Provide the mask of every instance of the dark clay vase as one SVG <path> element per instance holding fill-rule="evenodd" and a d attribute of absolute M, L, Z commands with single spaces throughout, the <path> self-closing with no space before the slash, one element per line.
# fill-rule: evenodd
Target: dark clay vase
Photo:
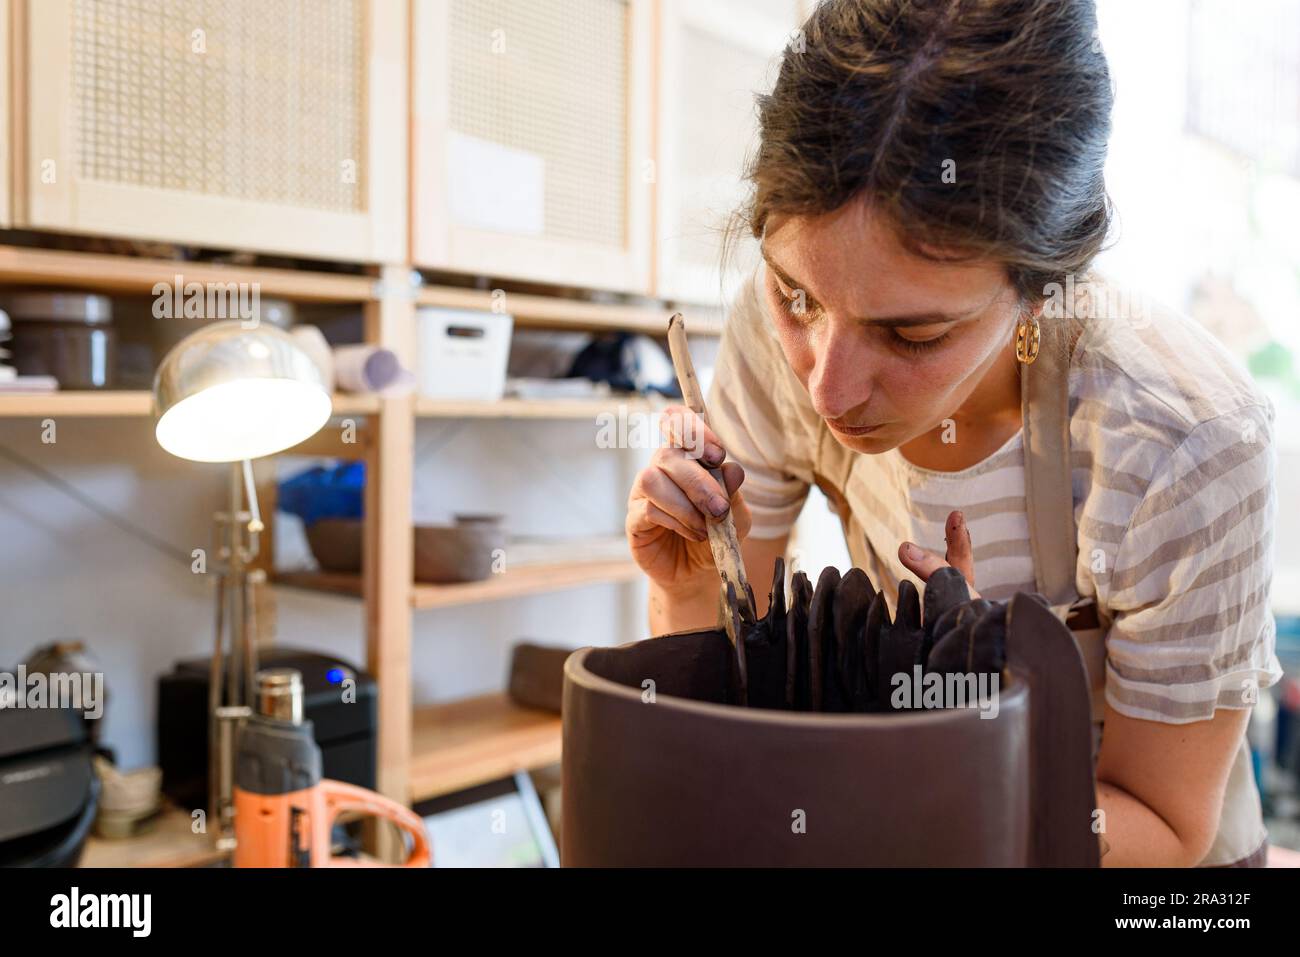
<path fill-rule="evenodd" d="M 789 865 L 886 866 L 1098 866 L 1098 844 L 1091 826 L 1095 802 L 1088 689 L 1084 666 L 1071 634 L 1052 612 L 1028 595 L 1016 595 L 1007 608 L 1006 667 L 1002 673 L 997 717 L 981 718 L 978 708 L 835 714 L 747 708 L 724 704 L 733 654 L 723 630 L 675 634 L 616 647 L 580 649 L 566 661 L 563 697 L 562 863 L 566 866 Z"/>

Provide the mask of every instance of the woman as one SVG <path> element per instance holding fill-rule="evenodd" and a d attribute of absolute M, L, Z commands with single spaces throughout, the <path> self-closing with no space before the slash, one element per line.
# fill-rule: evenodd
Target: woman
<path fill-rule="evenodd" d="M 712 430 L 678 407 L 665 417 L 670 442 L 636 478 L 626 528 L 635 558 L 649 578 L 652 634 L 713 626 L 718 583 L 706 537 L 707 523 L 732 512 L 752 582 L 768 582 L 811 484 L 819 484 L 841 508 L 852 558 L 893 601 L 904 576 L 923 582 L 943 564 L 955 565 L 984 597 L 1000 600 L 1034 588 L 1042 566 L 1065 553 L 1035 554 L 1026 505 L 1024 423 L 1021 380 L 1040 373 L 1034 347 L 1055 348 L 1068 396 L 1067 463 L 1055 490 L 1073 505 L 1073 591 L 1094 604 L 1105 640 L 1093 715 L 1104 729 L 1097 758 L 1098 827 L 1106 866 L 1262 865 L 1267 841 L 1243 735 L 1256 694 L 1279 679 L 1268 596 L 1275 503 L 1270 407 L 1225 350 L 1189 321 L 1135 307 L 1087 272 L 1111 222 L 1103 172 L 1112 96 L 1091 2 L 1072 0 L 917 2 L 913 0 L 827 0 L 811 15 L 799 45 L 786 50 L 772 95 L 759 98 L 761 141 L 748 174 L 754 190 L 745 217 L 764 259 L 729 314 L 709 402 Z M 726 459 L 723 490 L 704 469 Z"/>

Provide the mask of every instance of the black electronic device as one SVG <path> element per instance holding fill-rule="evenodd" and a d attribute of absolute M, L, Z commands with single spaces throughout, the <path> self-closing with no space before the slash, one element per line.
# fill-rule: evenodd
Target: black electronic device
<path fill-rule="evenodd" d="M 74 866 L 78 861 L 96 815 L 100 785 L 92 767 L 93 751 L 80 711 L 69 708 L 19 707 L 7 702 L 0 709 L 0 866 Z"/>
<path fill-rule="evenodd" d="M 258 668 L 293 668 L 302 674 L 304 719 L 311 721 L 323 761 L 322 776 L 374 790 L 377 758 L 378 688 L 372 677 L 338 658 L 301 649 L 275 647 L 259 653 Z M 162 792 L 183 808 L 205 808 L 208 801 L 208 692 L 211 661 L 205 658 L 178 662 L 173 671 L 159 677 L 157 756 L 163 773 Z"/>

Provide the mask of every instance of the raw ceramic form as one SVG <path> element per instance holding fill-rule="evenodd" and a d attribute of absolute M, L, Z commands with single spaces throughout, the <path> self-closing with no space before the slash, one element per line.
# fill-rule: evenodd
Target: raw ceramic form
<path fill-rule="evenodd" d="M 361 571 L 363 546 L 363 524 L 360 519 L 342 518 L 322 518 L 306 526 L 305 532 L 311 552 L 322 570 L 329 572 L 348 573 L 357 573 Z"/>
<path fill-rule="evenodd" d="M 499 521 L 472 518 L 464 521 L 459 516 L 455 526 L 416 526 L 414 533 L 414 577 L 417 582 L 434 583 L 449 583 L 485 580 L 492 573 L 494 554 L 499 555 L 506 544 L 505 530 Z"/>
<path fill-rule="evenodd" d="M 1001 684 L 996 717 L 982 717 L 980 708 L 834 714 L 733 704 L 738 655 L 722 629 L 670 635 L 618 647 L 581 649 L 566 661 L 563 707 L 563 863 L 567 866 L 787 865 L 923 866 L 1096 866 L 1098 861 L 1088 688 L 1081 656 L 1066 626 L 1035 596 L 1019 593 L 1005 607 Z M 835 601 L 818 600 L 798 574 L 784 615 L 786 639 L 763 651 L 810 663 L 809 669 L 784 669 L 783 695 L 796 702 L 843 705 L 875 695 L 866 686 L 869 670 L 851 687 L 837 686 L 823 647 L 805 637 L 809 634 L 851 635 L 867 595 L 859 580 L 836 628 Z M 989 609 L 971 602 L 955 605 L 936 594 L 929 602 L 955 618 L 936 633 L 959 636 L 946 647 L 940 637 L 926 653 L 964 665 L 975 660 L 974 627 Z M 876 631 L 881 642 L 919 626 L 901 600 L 899 621 Z M 871 595 L 862 629 L 880 626 L 884 604 Z M 761 673 L 747 644 L 745 657 L 751 679 Z M 910 633 L 897 644 L 915 649 L 925 636 Z M 818 586 L 836 581 L 824 574 Z"/>
<path fill-rule="evenodd" d="M 461 521 L 460 517 L 454 526 L 416 525 L 413 531 L 413 576 L 415 581 L 426 583 L 452 583 L 484 580 L 491 574 L 494 554 L 506 546 L 506 533 L 499 521 L 471 516 Z M 363 546 L 363 524 L 361 519 L 328 518 L 316 521 L 306 528 L 306 534 L 312 554 L 323 570 L 331 572 L 354 573 L 361 571 Z"/>

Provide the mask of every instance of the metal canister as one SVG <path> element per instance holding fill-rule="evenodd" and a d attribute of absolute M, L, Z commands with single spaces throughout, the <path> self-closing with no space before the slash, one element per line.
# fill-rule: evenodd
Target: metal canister
<path fill-rule="evenodd" d="M 107 296 L 70 292 L 28 292 L 9 295 L 4 304 L 12 321 L 13 339 L 11 348 L 14 365 L 19 375 L 47 375 L 56 378 L 61 389 L 87 390 L 112 388 L 115 371 L 116 334 L 112 322 L 112 302 Z"/>
<path fill-rule="evenodd" d="M 298 725 L 303 722 L 303 684 L 300 672 L 290 668 L 271 668 L 257 672 L 255 680 L 256 689 L 255 712 L 260 715 Z"/>

